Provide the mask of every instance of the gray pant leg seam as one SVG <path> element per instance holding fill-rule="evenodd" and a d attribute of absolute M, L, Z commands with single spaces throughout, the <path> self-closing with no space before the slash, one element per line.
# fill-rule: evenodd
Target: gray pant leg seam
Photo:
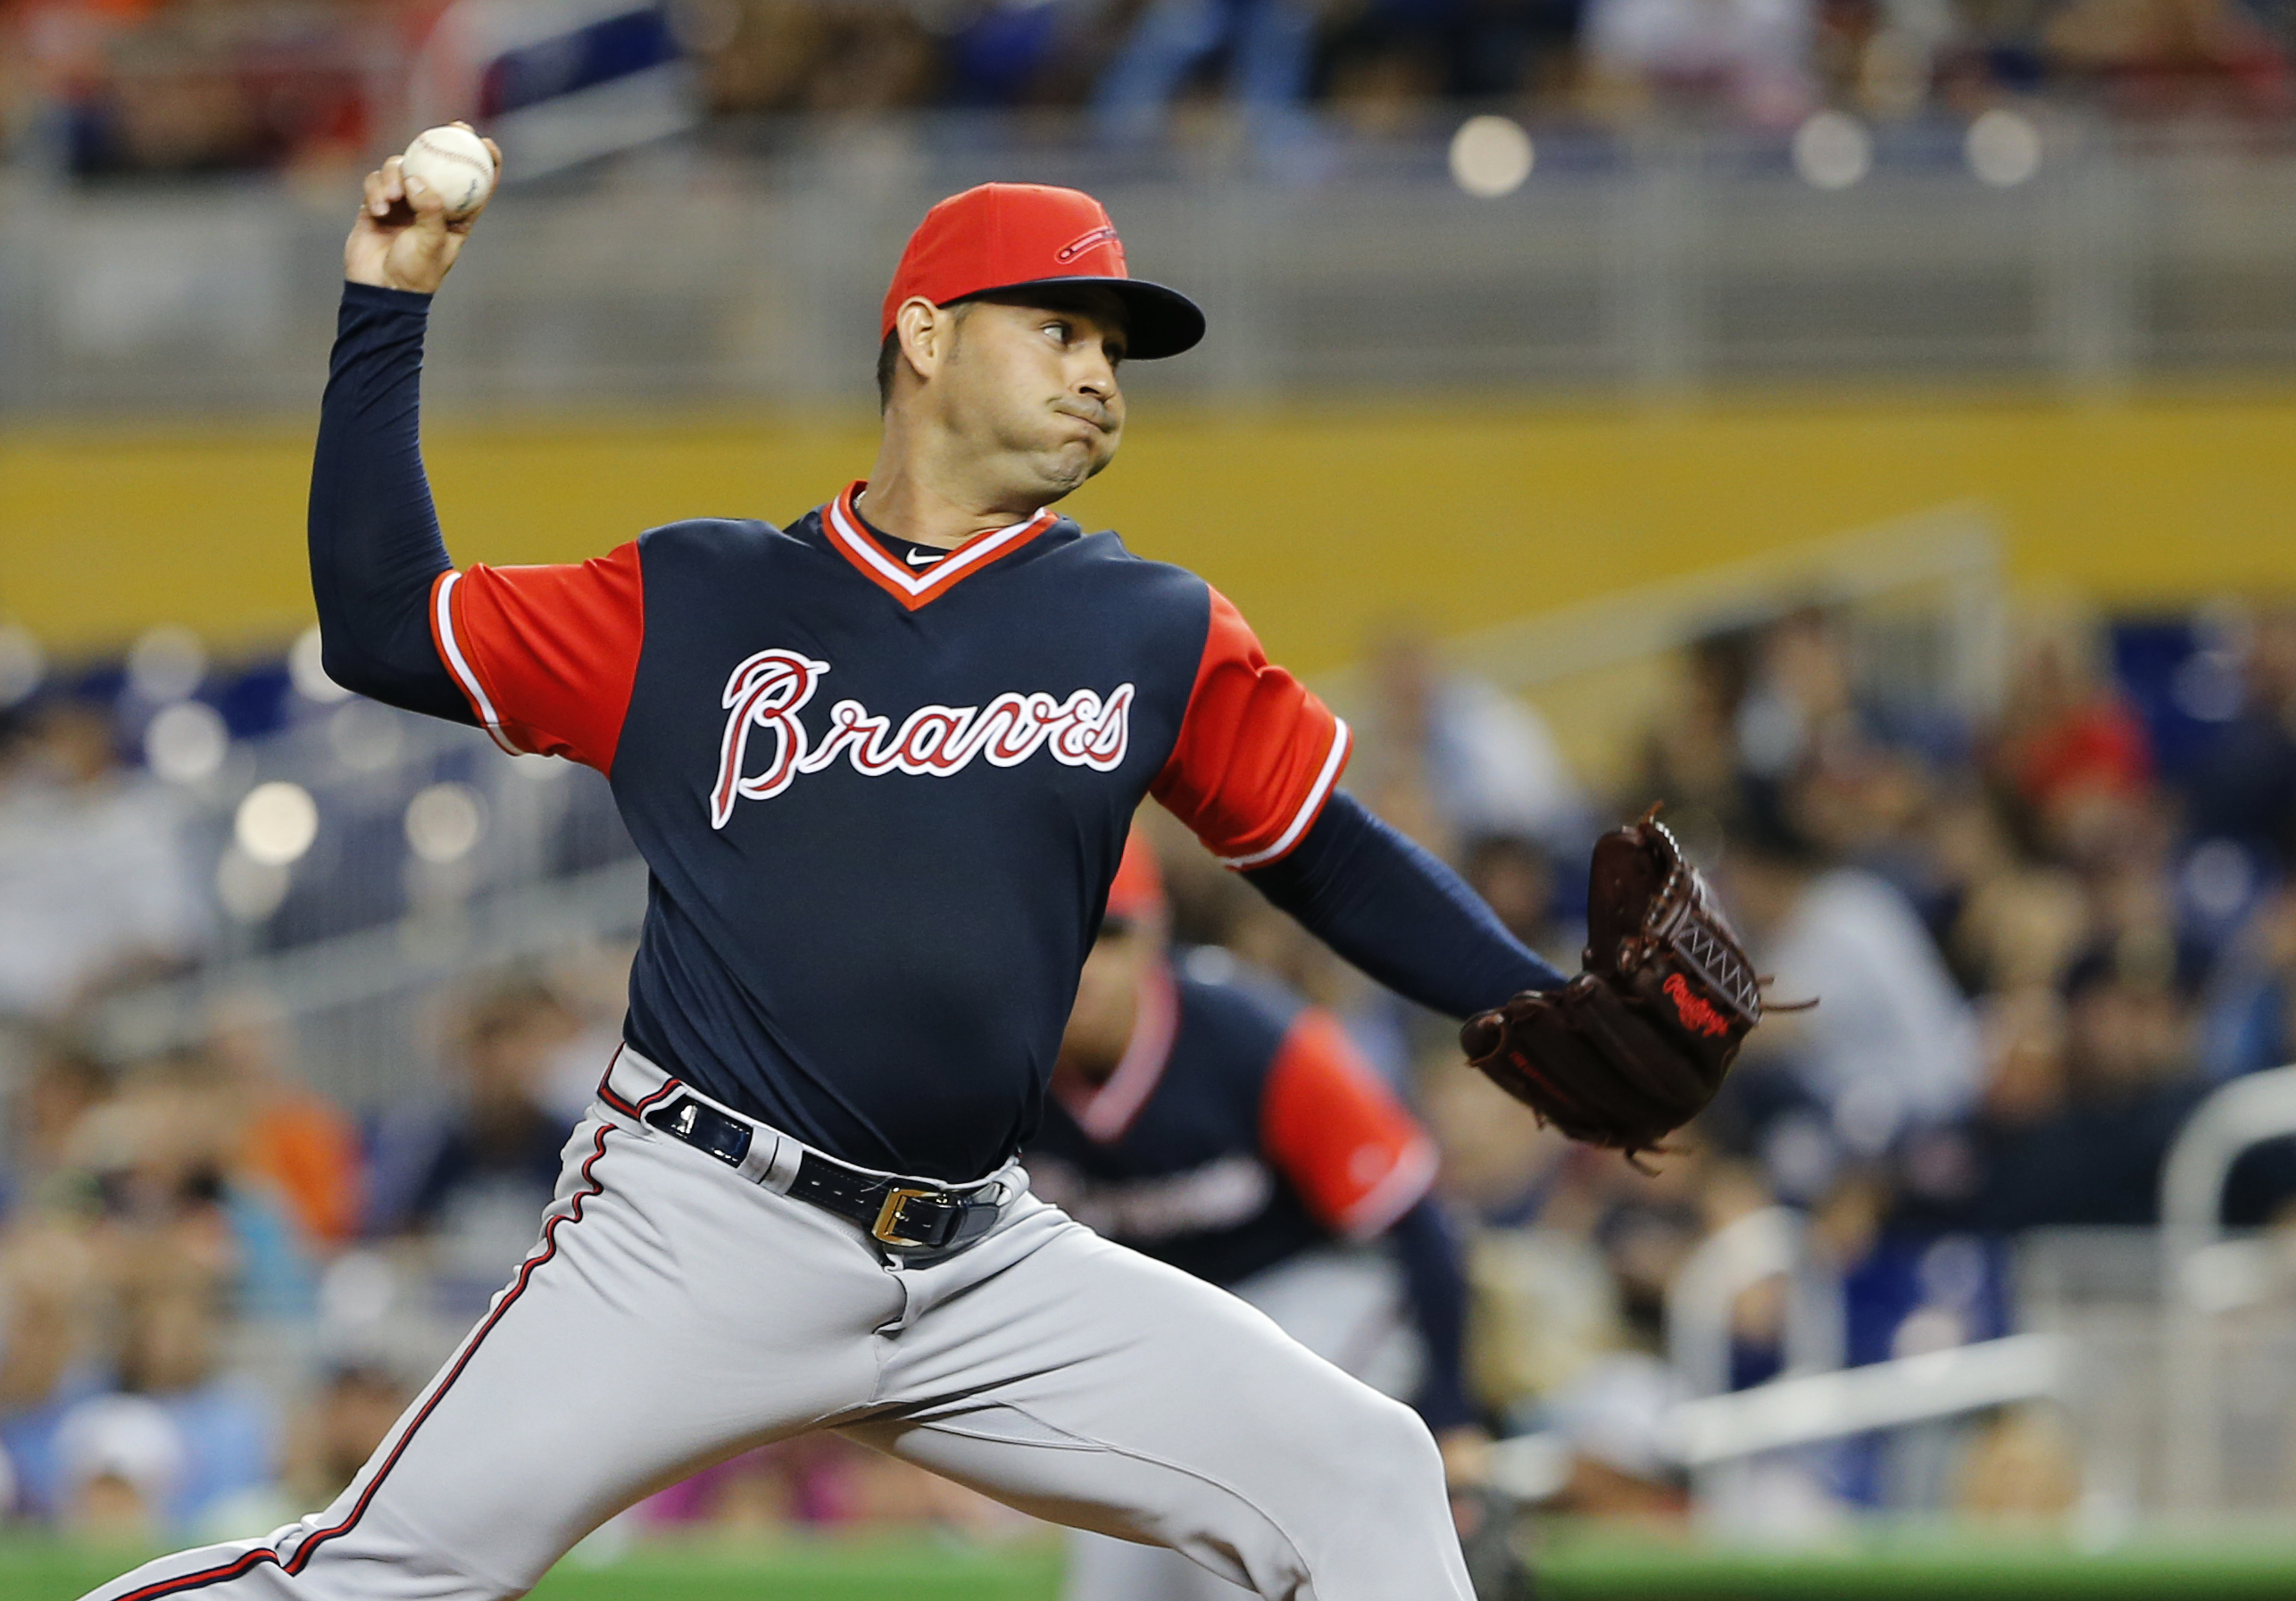
<path fill-rule="evenodd" d="M 1121 1447 L 1107 1440 L 1084 1436 L 1054 1423 L 1026 1407 L 1006 1401 L 995 1403 L 1073 1444 L 1052 1440 L 1024 1441 L 936 1422 L 919 1425 L 999 1445 L 1022 1444 L 1064 1450 L 1100 1452 L 1158 1467 L 1218 1489 L 1264 1519 L 1288 1548 L 1312 1587 L 1315 1576 L 1300 1544 L 1283 1522 L 1269 1510 L 1235 1486 L 1204 1472 L 1143 1451 Z"/>

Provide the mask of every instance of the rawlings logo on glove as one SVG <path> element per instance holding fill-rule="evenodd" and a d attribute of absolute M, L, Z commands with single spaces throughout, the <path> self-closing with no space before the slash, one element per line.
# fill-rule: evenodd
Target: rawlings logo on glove
<path fill-rule="evenodd" d="M 1719 1036 L 1726 1034 L 1728 1024 L 1719 1013 L 1701 998 L 1693 994 L 1685 977 L 1678 972 L 1668 975 L 1661 988 L 1673 1001 L 1679 1019 L 1684 1025 L 1702 1035 Z"/>
<path fill-rule="evenodd" d="M 1712 1101 L 1743 1039 L 1763 1017 L 1762 985 L 1738 939 L 1653 805 L 1640 821 L 1603 837 L 1593 851 L 1585 970 L 1559 992 L 1527 991 L 1465 1023 L 1460 1038 L 1469 1060 L 1502 1088 L 1573 1138 L 1634 1153 L 1652 1149 Z"/>

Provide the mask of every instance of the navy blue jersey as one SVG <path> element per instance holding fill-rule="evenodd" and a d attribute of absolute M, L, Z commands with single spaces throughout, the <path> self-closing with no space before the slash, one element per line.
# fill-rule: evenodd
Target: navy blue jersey
<path fill-rule="evenodd" d="M 1234 867 L 1277 861 L 1300 839 L 1330 794 L 1349 748 L 1345 726 L 1265 655 L 1233 607 L 1193 573 L 1131 555 L 1111 532 L 1090 535 L 1047 512 L 917 566 L 869 537 L 852 506 L 860 485 L 784 529 L 754 521 L 679 522 L 578 567 L 486 568 L 440 575 L 432 600 L 436 642 L 482 723 L 510 748 L 566 755 L 604 771 L 653 878 L 625 1027 L 631 1046 L 706 1093 L 849 1162 L 961 1181 L 992 1172 L 1036 1125 L 1064 1022 L 1136 806 L 1152 793 Z"/>
<path fill-rule="evenodd" d="M 1095 1088 L 1056 1077 L 1043 1123 L 1024 1155 L 1037 1190 L 1102 1234 L 1217 1283 L 1232 1285 L 1315 1244 L 1377 1236 L 1425 1197 L 1436 1172 L 1434 1145 L 1349 1043 L 1337 1021 L 1270 985 L 1239 976 L 1224 952 L 1205 951 L 1150 972 L 1130 1047 L 1105 1084 Z"/>

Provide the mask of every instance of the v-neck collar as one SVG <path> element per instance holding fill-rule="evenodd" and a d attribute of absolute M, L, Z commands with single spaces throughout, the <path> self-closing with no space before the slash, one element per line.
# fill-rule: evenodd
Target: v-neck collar
<path fill-rule="evenodd" d="M 1056 1074 L 1051 1083 L 1053 1094 L 1079 1128 L 1096 1143 L 1110 1144 L 1121 1138 L 1129 1129 L 1162 1078 L 1177 1034 L 1179 1009 L 1177 982 L 1168 962 L 1158 961 L 1141 979 L 1135 1027 L 1124 1055 L 1107 1080 L 1096 1087 Z"/>
<path fill-rule="evenodd" d="M 913 569 L 896 560 L 866 531 L 855 504 L 867 487 L 866 480 L 855 480 L 824 508 L 820 522 L 829 544 L 865 577 L 913 613 L 967 577 L 1010 554 L 1053 526 L 1058 517 L 1050 509 L 1042 509 L 1027 521 L 972 537 L 930 567 Z"/>

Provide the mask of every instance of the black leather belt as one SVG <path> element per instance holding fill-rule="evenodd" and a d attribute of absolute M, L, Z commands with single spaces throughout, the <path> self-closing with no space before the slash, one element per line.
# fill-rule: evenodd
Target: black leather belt
<path fill-rule="evenodd" d="M 803 1153 L 786 1193 L 853 1223 L 889 1249 L 906 1254 L 951 1252 L 977 1241 L 993 1228 L 1002 1207 L 1002 1188 L 993 1181 L 961 1188 L 903 1185 L 896 1179 L 852 1167 L 813 1152 Z M 737 1169 L 745 1162 L 756 1130 L 688 1095 L 680 1095 L 645 1115 L 646 1123 Z"/>

